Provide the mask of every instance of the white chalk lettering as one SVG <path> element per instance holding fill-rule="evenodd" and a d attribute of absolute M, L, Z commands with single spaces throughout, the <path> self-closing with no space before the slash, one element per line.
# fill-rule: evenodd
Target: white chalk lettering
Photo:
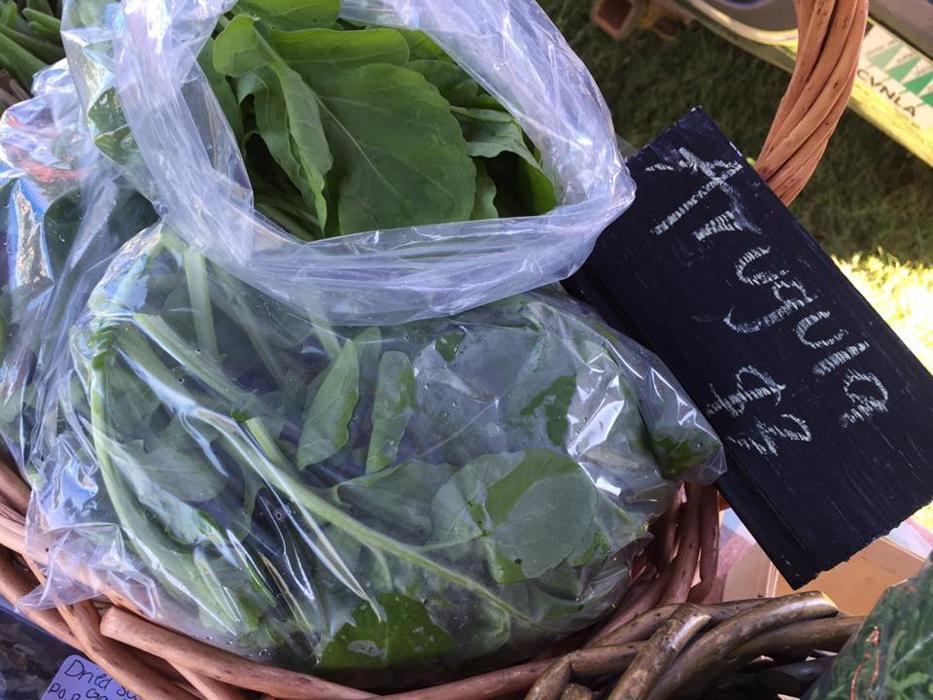
<path fill-rule="evenodd" d="M 841 329 L 832 336 L 828 338 L 817 340 L 812 340 L 808 337 L 808 333 L 818 322 L 831 318 L 830 312 L 823 310 L 810 315 L 800 320 L 797 325 L 796 330 L 797 336 L 801 343 L 811 348 L 816 349 L 829 347 L 835 344 L 848 335 L 848 331 Z"/>
<path fill-rule="evenodd" d="M 737 322 L 732 318 L 736 310 L 734 306 L 722 321 L 732 330 L 742 334 L 751 334 L 773 326 L 785 320 L 798 311 L 814 301 L 816 297 L 811 297 L 801 283 L 795 280 L 787 282 L 779 280 L 772 285 L 772 292 L 774 296 L 782 305 L 758 319 L 746 322 Z M 788 290 L 796 292 L 797 296 L 786 297 L 785 294 Z"/>
<path fill-rule="evenodd" d="M 847 428 L 862 422 L 874 415 L 888 412 L 887 402 L 889 395 L 888 391 L 875 374 L 865 373 L 850 369 L 847 373 L 843 382 L 843 387 L 845 394 L 854 405 L 840 417 L 840 423 L 843 428 Z M 865 390 L 871 391 L 873 395 L 864 393 Z M 864 387 L 857 391 L 856 387 Z"/>
<path fill-rule="evenodd" d="M 732 188 L 727 184 L 729 179 L 742 170 L 742 163 L 715 160 L 708 162 L 701 159 L 687 149 L 681 147 L 679 151 L 682 157 L 678 164 L 681 169 L 687 168 L 693 172 L 701 172 L 709 178 L 691 197 L 680 205 L 671 213 L 650 230 L 655 235 L 661 235 L 669 230 L 689 212 L 693 209 L 715 190 L 720 190 L 731 194 Z M 665 170 L 668 168 L 656 168 Z"/>
<path fill-rule="evenodd" d="M 769 425 L 759 419 L 755 419 L 755 433 L 738 438 L 726 437 L 730 442 L 746 449 L 765 455 L 777 456 L 779 454 L 777 438 L 795 442 L 809 442 L 813 439 L 808 425 L 804 420 L 791 414 L 781 414 L 781 418 L 793 424 L 791 428 Z"/>
<path fill-rule="evenodd" d="M 742 231 L 743 227 L 737 221 L 735 212 L 730 209 L 712 219 L 692 234 L 697 241 L 702 241 L 718 233 L 734 231 Z"/>
<path fill-rule="evenodd" d="M 725 410 L 730 416 L 735 417 L 741 416 L 749 403 L 773 397 L 775 406 L 780 403 L 782 392 L 786 387 L 776 382 L 770 375 L 749 365 L 738 370 L 735 376 L 736 382 L 736 391 L 724 397 L 720 395 L 712 384 L 708 385 L 715 400 L 707 406 L 707 414 L 712 415 Z M 745 382 L 745 377 L 750 377 L 760 382 L 759 386 L 747 388 Z"/>
<path fill-rule="evenodd" d="M 788 274 L 788 270 L 781 270 L 778 272 L 760 272 L 749 275 L 746 274 L 746 269 L 749 264 L 764 257 L 771 252 L 770 247 L 758 247 L 750 250 L 743 254 L 739 259 L 735 268 L 737 278 L 742 282 L 754 286 L 764 286 L 775 282 Z"/>
<path fill-rule="evenodd" d="M 861 341 L 844 349 L 834 352 L 814 365 L 813 369 L 813 373 L 818 376 L 825 376 L 847 363 L 870 348 L 870 343 Z"/>

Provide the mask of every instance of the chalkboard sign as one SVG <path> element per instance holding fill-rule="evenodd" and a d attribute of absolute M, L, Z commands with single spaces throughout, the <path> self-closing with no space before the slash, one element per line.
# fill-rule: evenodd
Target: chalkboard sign
<path fill-rule="evenodd" d="M 726 446 L 729 470 L 716 484 L 788 581 L 796 587 L 841 562 L 933 500 L 933 379 L 706 115 L 697 108 L 628 162 L 638 187 L 635 204 L 603 234 L 587 264 L 565 286 L 597 307 L 611 324 L 644 342 L 668 364 L 717 430 Z"/>

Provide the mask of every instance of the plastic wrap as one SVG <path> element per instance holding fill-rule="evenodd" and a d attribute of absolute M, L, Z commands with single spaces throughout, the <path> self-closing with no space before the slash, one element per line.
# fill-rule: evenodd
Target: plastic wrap
<path fill-rule="evenodd" d="M 355 22 L 424 30 L 513 115 L 541 153 L 545 172 L 557 187 L 559 206 L 546 215 L 366 232 L 307 244 L 299 243 L 253 212 L 251 189 L 236 140 L 195 57 L 229 3 L 216 0 L 129 0 L 121 5 L 82 0 L 67 4 L 63 22 L 65 46 L 95 141 L 153 201 L 181 238 L 232 273 L 275 298 L 306 308 L 325 308 L 333 322 L 356 325 L 393 323 L 454 313 L 563 279 L 584 261 L 601 230 L 633 201 L 634 187 L 618 151 L 610 115 L 590 75 L 534 0 L 475 0 L 465 3 L 426 0 L 344 0 L 340 15 Z"/>
<path fill-rule="evenodd" d="M 343 16 L 354 21 L 423 28 L 517 117 L 542 154 L 547 174 L 559 186 L 560 206 L 544 216 L 374 231 L 301 245 L 256 214 L 239 147 L 195 59 L 224 5 L 215 2 L 129 0 L 121 5 L 81 0 L 66 5 L 64 19 L 69 66 L 39 75 L 35 99 L 7 111 L 0 128 L 6 214 L 8 339 L 2 371 L 3 435 L 34 489 L 27 520 L 27 547 L 49 554 L 46 582 L 27 602 L 40 607 L 78 601 L 110 590 L 156 620 L 240 654 L 368 685 L 416 684 L 529 656 L 551 641 L 588 625 L 611 609 L 628 586 L 631 561 L 682 479 L 710 481 L 724 469 L 721 448 L 711 429 L 658 359 L 606 327 L 593 313 L 555 289 L 527 293 L 574 270 L 603 226 L 632 199 L 632 187 L 617 151 L 608 114 L 589 76 L 534 2 L 346 2 Z"/>
<path fill-rule="evenodd" d="M 889 589 L 866 619 L 862 626 L 836 658 L 832 666 L 806 695 L 806 700 L 924 700 L 933 697 L 933 554 L 918 575 L 912 579 Z"/>
<path fill-rule="evenodd" d="M 369 684 L 388 681 L 370 672 L 375 667 L 414 666 L 405 681 L 435 680 L 470 663 L 503 663 L 593 622 L 612 606 L 629 581 L 629 565 L 652 519 L 667 507 L 680 477 L 709 477 L 722 468 L 720 445 L 705 422 L 656 358 L 610 329 L 559 290 L 525 294 L 444 319 L 381 327 L 334 327 L 256 290 L 199 256 L 162 224 L 126 244 L 90 298 L 86 312 L 69 334 L 70 369 L 46 388 L 57 396 L 32 461 L 37 486 L 29 524 L 33 547 L 51 547 L 55 564 L 41 604 L 86 595 L 85 587 L 117 591 L 158 621 L 245 654 Z M 69 587 L 76 571 L 82 586 Z"/>
<path fill-rule="evenodd" d="M 34 90 L 42 96 L 8 108 L 0 121 L 0 240 L 4 256 L 0 274 L 0 429 L 7 447 L 19 465 L 25 465 L 40 398 L 38 390 L 41 377 L 55 369 L 67 342 L 67 329 L 82 310 L 84 301 L 106 268 L 106 260 L 127 240 L 156 219 L 149 202 L 126 185 L 117 170 L 101 157 L 82 125 L 82 112 L 69 72 L 62 66 L 53 67 L 38 76 Z"/>

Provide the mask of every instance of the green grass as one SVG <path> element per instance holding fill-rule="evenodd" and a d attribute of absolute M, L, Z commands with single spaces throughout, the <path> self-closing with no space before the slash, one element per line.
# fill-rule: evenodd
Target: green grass
<path fill-rule="evenodd" d="M 933 170 L 851 111 L 844 116 L 816 174 L 791 209 L 833 257 L 858 288 L 928 368 L 933 370 Z M 539 0 L 595 77 L 611 109 L 617 132 L 628 142 L 641 148 L 692 107 L 700 104 L 744 154 L 754 157 L 759 151 L 788 80 L 788 74 L 740 50 L 696 24 L 684 29 L 674 41 L 666 41 L 645 30 L 620 43 L 615 43 L 589 22 L 590 0 Z M 933 506 L 922 515 L 927 525 L 933 529 Z"/>

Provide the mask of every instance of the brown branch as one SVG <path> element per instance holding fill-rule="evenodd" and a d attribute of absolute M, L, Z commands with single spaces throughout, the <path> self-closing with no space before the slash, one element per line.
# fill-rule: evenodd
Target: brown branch
<path fill-rule="evenodd" d="M 171 631 L 118 608 L 112 608 L 104 614 L 100 628 L 104 636 L 163 658 L 174 665 L 197 669 L 198 673 L 235 687 L 245 688 L 287 700 L 300 699 L 353 700 L 372 697 L 370 693 L 342 686 L 311 676 L 260 664 Z"/>
<path fill-rule="evenodd" d="M 719 625 L 689 648 L 677 659 L 662 677 L 650 696 L 650 700 L 665 700 L 672 697 L 690 697 L 703 690 L 711 679 L 716 677 L 724 670 L 721 662 L 744 643 L 755 639 L 766 632 L 798 621 L 833 616 L 838 612 L 834 604 L 820 593 L 800 593 L 768 601 Z"/>
<path fill-rule="evenodd" d="M 701 489 L 700 502 L 700 582 L 691 589 L 687 600 L 692 602 L 703 603 L 709 597 L 716 582 L 718 571 L 720 528 L 718 501 L 718 493 L 712 486 Z"/>
<path fill-rule="evenodd" d="M 670 617 L 658 631 L 654 633 L 632 662 L 609 696 L 609 700 L 644 700 L 660 676 L 686 646 L 711 620 L 711 616 L 699 607 L 691 604 L 684 604 Z"/>

